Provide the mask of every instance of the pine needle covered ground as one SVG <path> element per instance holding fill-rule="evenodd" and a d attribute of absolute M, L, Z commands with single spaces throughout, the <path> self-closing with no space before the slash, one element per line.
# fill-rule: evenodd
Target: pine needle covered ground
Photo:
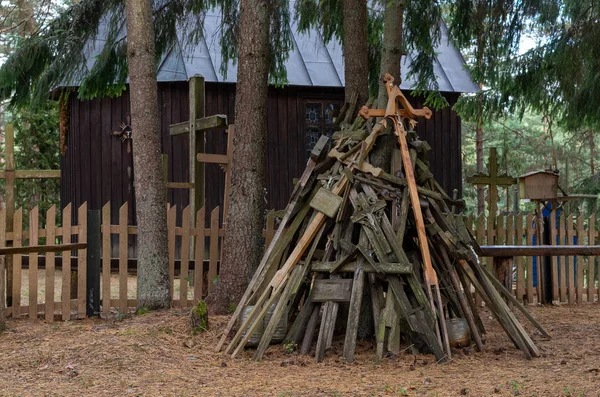
<path fill-rule="evenodd" d="M 335 340 L 322 363 L 315 363 L 314 358 L 287 353 L 281 345 L 272 345 L 261 362 L 252 361 L 252 349 L 233 360 L 214 352 L 218 334 L 226 322 L 227 317 L 211 317 L 211 332 L 191 337 L 188 313 L 176 310 L 142 315 L 120 321 L 83 320 L 49 325 L 22 320 L 8 322 L 9 330 L 0 336 L 0 396 L 338 396 L 384 396 L 388 395 L 429 396 L 596 396 L 600 395 L 600 350 L 596 339 L 600 331 L 600 312 L 595 304 L 575 307 L 530 307 L 532 314 L 542 322 L 554 338 L 546 341 L 533 329 L 527 328 L 543 354 L 541 358 L 526 360 L 521 352 L 515 349 L 496 322 L 484 311 L 482 317 L 488 330 L 485 353 L 464 350 L 456 353 L 449 364 L 437 365 L 431 355 L 415 356 L 405 353 L 384 360 L 381 366 L 374 363 L 373 344 L 358 342 L 355 364 L 345 364 L 340 360 L 343 338 Z"/>

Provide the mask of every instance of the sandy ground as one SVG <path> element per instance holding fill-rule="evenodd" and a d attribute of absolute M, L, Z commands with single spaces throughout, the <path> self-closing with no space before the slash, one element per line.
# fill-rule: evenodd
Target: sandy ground
<path fill-rule="evenodd" d="M 29 282 L 30 278 L 28 269 L 24 269 L 21 279 L 21 301 L 23 305 L 27 305 L 29 301 Z M 38 270 L 37 274 L 38 286 L 38 290 L 37 299 L 38 303 L 45 303 L 45 292 L 46 288 L 45 281 L 45 270 Z M 128 275 L 127 280 L 127 293 L 128 299 L 137 299 L 137 279 L 135 275 Z M 62 291 L 62 272 L 56 269 L 55 273 L 54 286 L 55 302 L 60 302 Z M 111 298 L 115 299 L 119 298 L 119 274 L 111 274 L 110 280 L 111 292 Z M 178 276 L 174 281 L 174 288 L 173 293 L 174 299 L 180 299 L 180 289 L 181 281 Z M 188 299 L 193 299 L 193 286 L 188 285 Z"/>
<path fill-rule="evenodd" d="M 600 305 L 544 307 L 530 307 L 531 311 L 553 335 L 553 339 L 547 341 L 529 327 L 532 336 L 542 353 L 542 357 L 529 361 L 512 346 L 499 327 L 484 313 L 484 320 L 488 329 L 485 353 L 462 349 L 449 364 L 436 364 L 432 356 L 404 354 L 386 359 L 379 366 L 374 362 L 373 344 L 360 342 L 355 364 L 341 362 L 342 341 L 338 339 L 327 353 L 324 363 L 315 363 L 313 357 L 286 353 L 281 345 L 272 346 L 262 362 L 252 362 L 250 350 L 235 360 L 214 351 L 218 334 L 227 319 L 223 317 L 211 317 L 211 331 L 201 335 L 191 337 L 187 312 L 175 310 L 147 314 L 123 320 L 82 320 L 48 325 L 27 320 L 9 320 L 8 331 L 0 335 L 0 396 L 386 396 L 391 395 L 404 396 L 600 396 Z"/>

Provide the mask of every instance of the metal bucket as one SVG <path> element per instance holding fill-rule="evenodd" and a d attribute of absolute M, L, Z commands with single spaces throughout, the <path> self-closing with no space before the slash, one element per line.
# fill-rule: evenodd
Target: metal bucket
<path fill-rule="evenodd" d="M 284 340 L 287 333 L 288 328 L 287 317 L 287 312 L 284 312 L 277 326 L 276 327 L 271 340 L 271 343 L 282 343 Z M 272 317 L 274 311 L 277 305 L 277 302 L 274 302 L 269 308 L 265 316 L 263 324 L 264 330 L 267 327 Z"/>
<path fill-rule="evenodd" d="M 471 336 L 467 321 L 463 318 L 451 318 L 446 321 L 449 343 L 452 348 L 465 347 L 471 345 Z"/>
<path fill-rule="evenodd" d="M 264 322 L 257 325 L 258 326 L 254 333 L 251 335 L 245 346 L 254 347 L 258 346 L 264 332 Z M 241 316 L 241 324 L 244 324 L 248 317 L 250 313 L 255 307 L 252 305 L 244 307 Z M 246 337 L 246 332 L 244 332 L 243 337 Z"/>

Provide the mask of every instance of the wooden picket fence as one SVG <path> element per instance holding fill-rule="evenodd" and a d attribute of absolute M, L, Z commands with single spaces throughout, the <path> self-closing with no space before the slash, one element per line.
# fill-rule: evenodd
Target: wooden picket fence
<path fill-rule="evenodd" d="M 26 267 L 23 262 L 23 255 L 12 255 L 13 289 L 22 293 L 14 293 L 12 304 L 6 308 L 6 314 L 17 318 L 28 313 L 30 318 L 44 317 L 47 322 L 52 322 L 57 315 L 64 321 L 74 317 L 83 319 L 86 314 L 86 261 L 87 249 L 79 249 L 74 253 L 67 251 L 60 254 L 49 253 L 42 255 L 35 253 L 29 255 Z M 219 226 L 219 206 L 207 214 L 203 208 L 196 213 L 196 227 L 191 227 L 191 215 L 189 206 L 183 210 L 180 224 L 176 223 L 176 206 L 167 209 L 169 273 L 173 307 L 189 307 L 214 289 L 217 280 L 221 243 L 226 231 Z M 128 225 L 128 204 L 120 206 L 118 225 L 111 224 L 111 206 L 110 201 L 101 210 L 102 253 L 100 302 L 102 315 L 135 311 L 137 304 L 136 258 L 128 258 L 128 244 L 134 244 L 138 231 L 136 226 Z M 87 205 L 83 204 L 78 210 L 78 221 L 72 225 L 72 209 L 70 203 L 62 212 L 62 227 L 56 224 L 56 207 L 50 208 L 46 214 L 46 225 L 40 225 L 38 207 L 29 212 L 29 224 L 27 228 L 23 227 L 23 209 L 16 211 L 14 218 L 14 232 L 6 232 L 5 211 L 0 211 L 0 247 L 12 242 L 13 246 L 52 245 L 86 241 Z M 271 211 L 267 214 L 264 235 L 268 244 L 274 235 L 277 212 Z M 110 258 L 116 244 L 118 257 Z M 46 302 L 53 302 L 53 310 L 47 310 Z M 72 257 L 77 258 L 76 266 L 71 267 Z M 210 221 L 208 228 L 204 226 L 207 215 Z M 38 266 L 38 259 L 42 259 L 44 266 Z M 40 293 L 40 284 L 45 292 Z"/>
<path fill-rule="evenodd" d="M 14 254 L 5 262 L 13 268 L 12 289 L 21 293 L 13 293 L 12 303 L 4 313 L 17 318 L 27 314 L 31 318 L 42 316 L 48 323 L 56 319 L 84 318 L 86 314 L 86 261 L 87 249 L 55 253 L 33 253 L 28 256 Z M 222 244 L 225 231 L 219 224 L 219 207 L 213 209 L 208 215 L 203 207 L 195 215 L 195 227 L 191 227 L 190 207 L 183 209 L 181 222 L 177 223 L 175 206 L 167 210 L 169 273 L 174 307 L 189 307 L 212 291 L 216 284 Z M 102 226 L 101 311 L 103 315 L 132 312 L 137 306 L 136 258 L 128 258 L 128 246 L 135 243 L 137 227 L 128 224 L 128 204 L 121 205 L 117 224 L 111 224 L 111 208 L 108 202 L 101 210 Z M 62 226 L 56 222 L 57 210 L 54 206 L 45 213 L 45 225 L 41 225 L 38 207 L 30 211 L 28 225 L 23 225 L 23 209 L 17 210 L 14 215 L 14 231 L 6 232 L 6 211 L 0 211 L 0 247 L 12 244 L 17 247 L 38 245 L 45 246 L 74 243 L 86 243 L 87 204 L 83 204 L 77 211 L 77 222 L 73 222 L 71 205 L 66 206 L 62 212 Z M 596 257 L 569 256 L 551 258 L 553 278 L 553 301 L 567 303 L 597 302 L 600 295 L 598 263 Z M 481 245 L 532 245 L 539 242 L 543 227 L 537 224 L 532 213 L 498 215 L 492 220 L 482 217 L 465 217 L 465 223 Z M 550 222 L 550 242 L 556 245 L 596 245 L 598 241 L 598 227 L 595 217 L 561 215 L 557 222 Z M 545 258 L 515 257 L 513 292 L 518 299 L 531 303 L 536 302 L 539 295 L 539 273 L 536 268 Z M 266 218 L 265 241 L 269 243 L 275 232 L 277 212 L 271 211 Z M 118 252 L 118 257 L 111 257 L 111 252 Z M 46 310 L 50 301 L 52 310 Z M 491 258 L 487 258 L 488 264 L 492 263 Z"/>
<path fill-rule="evenodd" d="M 5 309 L 5 314 L 16 318 L 26 314 L 31 318 L 36 318 L 42 313 L 48 322 L 54 321 L 54 315 L 58 313 L 63 320 L 68 320 L 73 315 L 79 318 L 85 318 L 86 309 L 86 249 L 68 250 L 58 254 L 49 251 L 44 257 L 44 267 L 42 276 L 39 265 L 40 253 L 36 252 L 29 254 L 27 268 L 23 268 L 23 254 L 10 255 L 5 263 L 13 268 L 12 285 L 12 304 Z M 27 227 L 23 228 L 23 208 L 18 209 L 14 214 L 14 226 L 12 232 L 6 232 L 6 210 L 0 211 L 0 246 L 6 246 L 10 241 L 14 247 L 43 245 L 50 246 L 61 244 L 69 244 L 76 241 L 83 243 L 87 239 L 86 227 L 87 207 L 84 203 L 78 210 L 78 223 L 73 225 L 71 217 L 72 211 L 71 205 L 66 206 L 62 212 L 62 227 L 56 224 L 57 207 L 53 206 L 46 212 L 46 227 L 40 227 L 38 206 L 28 213 L 29 221 Z M 55 267 L 56 259 L 60 259 L 61 270 L 57 271 Z M 72 279 L 71 270 L 76 271 L 76 278 Z M 76 258 L 76 264 L 72 269 L 72 258 Z M 51 310 L 47 310 L 49 301 Z"/>
<path fill-rule="evenodd" d="M 552 298 L 553 302 L 570 303 L 597 302 L 600 295 L 600 287 L 598 283 L 598 259 L 592 256 L 554 256 L 550 259 L 553 279 Z M 470 216 L 465 218 L 465 223 L 480 245 L 535 245 L 543 244 L 544 222 L 537 222 L 532 213 L 518 213 L 516 214 L 503 214 L 491 219 L 482 216 L 476 217 Z M 562 214 L 557 218 L 553 211 L 550 217 L 549 245 L 598 245 L 598 225 L 594 215 L 589 217 Z M 513 291 L 517 299 L 533 304 L 540 295 L 539 264 L 543 263 L 545 257 L 514 257 Z M 492 258 L 486 258 L 487 265 L 492 267 Z"/>

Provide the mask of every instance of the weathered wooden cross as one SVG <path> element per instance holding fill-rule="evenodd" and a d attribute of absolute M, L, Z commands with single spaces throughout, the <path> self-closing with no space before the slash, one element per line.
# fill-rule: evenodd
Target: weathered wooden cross
<path fill-rule="evenodd" d="M 14 225 L 15 199 L 15 179 L 60 179 L 61 175 L 61 170 L 17 170 L 15 165 L 14 152 L 14 130 L 12 124 L 7 124 L 5 130 L 5 144 L 4 148 L 5 160 L 5 166 L 4 170 L 0 170 L 0 179 L 4 179 L 6 191 L 5 197 L 6 215 L 6 232 L 12 232 Z M 7 307 L 12 306 L 12 298 L 13 294 L 12 279 L 13 270 L 12 261 L 12 256 L 8 256 L 6 261 L 7 277 Z M 12 241 L 8 241 L 7 246 L 12 246 Z"/>
<path fill-rule="evenodd" d="M 488 186 L 487 199 L 489 211 L 487 221 L 487 245 L 494 245 L 494 226 L 498 208 L 498 195 L 497 186 L 510 186 L 517 183 L 517 179 L 504 174 L 498 175 L 499 164 L 498 165 L 496 148 L 490 148 L 490 152 L 487 166 L 488 170 L 488 175 L 480 173 L 467 178 L 467 182 L 477 186 L 478 185 Z M 489 257 L 487 260 L 488 269 L 494 267 L 496 275 L 502 272 L 502 266 L 495 266 L 493 262 L 493 258 Z"/>
<path fill-rule="evenodd" d="M 183 188 L 190 189 L 190 208 L 192 215 L 204 206 L 204 198 L 205 170 L 204 163 L 197 161 L 196 154 L 204 152 L 204 132 L 211 129 L 227 126 L 227 117 L 223 115 L 217 115 L 205 117 L 205 85 L 204 78 L 200 76 L 195 76 L 189 79 L 189 120 L 184 122 L 174 124 L 169 127 L 170 135 L 175 136 L 189 134 L 189 183 L 181 183 L 167 182 L 165 178 L 166 188 Z M 191 216 L 192 225 L 195 221 L 195 216 Z"/>
<path fill-rule="evenodd" d="M 487 167 L 488 169 L 488 175 L 482 173 L 476 174 L 470 177 L 467 177 L 467 182 L 477 186 L 478 185 L 488 186 L 488 192 L 487 199 L 489 207 L 488 207 L 490 218 L 492 218 L 496 215 L 498 207 L 498 194 L 497 187 L 500 186 L 508 187 L 517 183 L 517 179 L 504 174 L 498 174 L 499 165 L 498 165 L 496 148 L 490 148 L 490 153 Z"/>

